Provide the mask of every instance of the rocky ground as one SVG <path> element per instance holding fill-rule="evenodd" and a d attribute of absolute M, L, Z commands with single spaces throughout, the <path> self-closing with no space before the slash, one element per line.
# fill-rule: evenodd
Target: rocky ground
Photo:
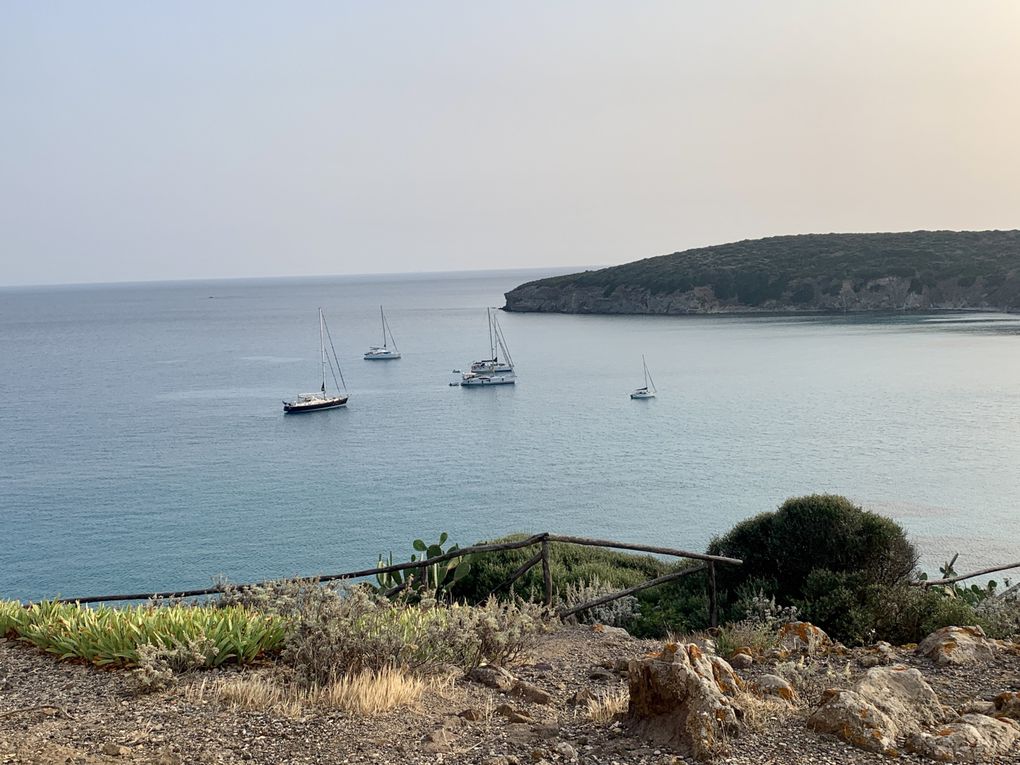
<path fill-rule="evenodd" d="M 626 719 L 591 720 L 584 699 L 605 694 L 620 696 L 627 687 L 626 662 L 663 649 L 662 643 L 636 640 L 612 631 L 597 632 L 588 627 L 565 627 L 544 637 L 525 662 L 510 668 L 520 687 L 512 693 L 463 677 L 429 694 L 417 706 L 363 719 L 336 710 L 316 710 L 295 718 L 269 712 L 233 709 L 202 687 L 237 669 L 198 673 L 181 678 L 171 688 L 145 694 L 132 673 L 58 662 L 22 644 L 0 640 L 0 763 L 147 763 L 165 765 L 192 763 L 472 763 L 490 765 L 573 762 L 595 765 L 679 763 L 693 761 L 682 752 L 660 747 L 631 734 Z M 863 649 L 803 657 L 796 654 L 754 658 L 737 673 L 750 684 L 768 673 L 789 679 L 797 693 L 792 706 L 777 698 L 746 704 L 739 732 L 726 742 L 729 751 L 718 762 L 761 765 L 769 763 L 880 763 L 888 758 L 856 748 L 835 737 L 809 730 L 805 721 L 819 706 L 826 687 L 849 688 L 870 666 L 895 662 L 919 669 L 945 705 L 958 708 L 976 699 L 989 701 L 1000 693 L 1020 690 L 1020 650 L 999 645 L 991 656 L 965 667 L 939 665 L 909 648 Z M 1020 750 L 989 761 L 1020 764 Z M 489 678 L 490 683 L 507 685 L 505 677 Z M 242 672 L 271 673 L 270 666 Z M 928 761 L 906 753 L 900 760 Z"/>

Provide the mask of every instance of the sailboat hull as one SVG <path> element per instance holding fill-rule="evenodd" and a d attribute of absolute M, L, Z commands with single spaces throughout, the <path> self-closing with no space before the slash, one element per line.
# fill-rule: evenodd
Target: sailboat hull
<path fill-rule="evenodd" d="M 294 414 L 321 411 L 346 406 L 348 399 L 345 395 L 340 397 L 334 397 L 313 401 L 283 402 L 284 410 L 284 414 Z"/>

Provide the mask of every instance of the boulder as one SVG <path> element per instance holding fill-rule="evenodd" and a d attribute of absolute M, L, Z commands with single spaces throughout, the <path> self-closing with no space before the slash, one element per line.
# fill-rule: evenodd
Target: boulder
<path fill-rule="evenodd" d="M 949 626 L 937 630 L 925 638 L 916 650 L 920 654 L 932 659 L 938 666 L 965 666 L 994 659 L 994 646 L 986 637 L 981 626 Z"/>
<path fill-rule="evenodd" d="M 896 743 L 897 737 L 920 732 L 922 728 L 940 723 L 952 714 L 942 706 L 933 690 L 918 670 L 898 665 L 891 667 L 873 667 L 850 690 L 828 689 L 823 696 L 822 705 L 808 718 L 808 727 L 820 732 L 833 734 L 857 747 L 891 756 L 898 755 Z"/>
<path fill-rule="evenodd" d="M 967 714 L 955 721 L 942 726 L 930 733 L 920 732 L 914 734 L 908 739 L 907 747 L 910 751 L 941 762 L 989 763 L 1000 756 L 1013 752 L 1020 743 L 1020 724 L 1011 719 L 995 718 L 980 714 Z"/>
<path fill-rule="evenodd" d="M 660 654 L 630 661 L 629 684 L 630 697 L 627 721 L 633 733 L 661 745 L 679 748 L 700 759 L 725 752 L 727 739 L 739 734 L 738 710 L 723 687 L 736 688 L 731 679 L 739 680 L 726 662 L 717 657 L 708 657 L 696 644 L 668 644 Z"/>
<path fill-rule="evenodd" d="M 833 642 L 823 630 L 808 622 L 797 621 L 782 625 L 778 634 L 780 649 L 792 653 L 812 655 L 827 653 L 833 646 Z"/>
<path fill-rule="evenodd" d="M 751 690 L 757 695 L 778 697 L 791 704 L 795 703 L 797 696 L 795 689 L 788 681 L 781 677 L 773 674 L 765 674 L 755 679 L 751 684 Z"/>

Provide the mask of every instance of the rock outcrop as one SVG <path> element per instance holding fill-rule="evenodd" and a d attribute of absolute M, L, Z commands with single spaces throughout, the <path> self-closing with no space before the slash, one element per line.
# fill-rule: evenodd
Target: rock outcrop
<path fill-rule="evenodd" d="M 725 661 L 717 657 L 707 655 L 695 644 L 670 644 L 659 654 L 631 661 L 629 668 L 629 682 L 630 696 L 627 721 L 633 733 L 660 745 L 676 747 L 699 759 L 713 756 L 726 751 L 728 739 L 739 734 L 739 710 L 730 696 L 738 691 L 740 680 Z"/>

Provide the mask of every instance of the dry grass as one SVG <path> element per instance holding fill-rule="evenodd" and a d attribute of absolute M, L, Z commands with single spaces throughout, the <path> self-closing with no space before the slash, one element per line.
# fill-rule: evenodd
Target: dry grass
<path fill-rule="evenodd" d="M 778 663 L 773 673 L 791 682 L 798 694 L 803 705 L 812 706 L 818 702 L 826 689 L 834 687 L 849 687 L 855 677 L 850 661 L 842 664 L 816 658 L 810 661 L 801 656 L 798 660 Z"/>
<path fill-rule="evenodd" d="M 741 693 L 736 700 L 736 704 L 743 713 L 743 721 L 749 730 L 756 732 L 764 731 L 768 727 L 770 722 L 787 718 L 794 714 L 794 709 L 789 703 L 779 697 L 759 697 L 749 693 Z"/>
<path fill-rule="evenodd" d="M 419 702 L 426 690 L 444 691 L 453 683 L 453 677 L 432 678 L 424 679 L 396 668 L 384 668 L 380 670 L 368 670 L 352 676 L 344 676 L 329 684 L 308 686 L 261 674 L 245 673 L 192 685 L 186 693 L 190 700 L 201 703 L 214 699 L 235 709 L 271 711 L 282 716 L 293 718 L 302 717 L 308 707 L 322 707 L 340 709 L 359 716 L 374 716 L 399 708 L 412 706 Z"/>
<path fill-rule="evenodd" d="M 625 686 L 601 692 L 593 699 L 588 700 L 583 710 L 584 718 L 599 724 L 606 724 L 612 722 L 617 716 L 626 712 L 629 704 L 629 691 Z"/>

